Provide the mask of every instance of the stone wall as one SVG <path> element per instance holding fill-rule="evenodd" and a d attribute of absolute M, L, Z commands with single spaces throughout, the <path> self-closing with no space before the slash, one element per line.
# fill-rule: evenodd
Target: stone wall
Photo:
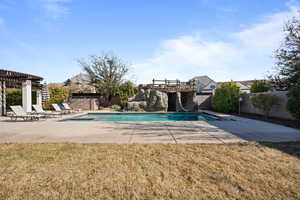
<path fill-rule="evenodd" d="M 286 109 L 287 100 L 288 100 L 287 96 L 287 92 L 283 91 L 277 91 L 275 92 L 268 92 L 266 93 L 274 95 L 277 97 L 277 101 L 270 112 L 269 116 L 272 117 L 274 117 L 286 119 L 294 119 L 290 112 Z M 241 104 L 241 112 L 246 113 L 257 114 L 262 115 L 264 114 L 262 110 L 255 108 L 251 102 L 251 95 L 254 95 L 252 94 L 245 94 L 247 93 L 243 94 L 243 100 Z"/>
<path fill-rule="evenodd" d="M 98 98 L 72 98 L 69 103 L 70 103 L 71 108 L 75 110 L 98 110 Z"/>

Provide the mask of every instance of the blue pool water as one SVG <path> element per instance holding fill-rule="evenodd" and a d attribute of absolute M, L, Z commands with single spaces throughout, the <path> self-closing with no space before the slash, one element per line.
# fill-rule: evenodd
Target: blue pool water
<path fill-rule="evenodd" d="M 114 121 L 112 122 L 121 121 L 141 121 L 139 122 L 146 121 L 198 121 L 199 119 L 203 119 L 209 121 L 219 120 L 218 119 L 208 115 L 201 113 L 91 113 L 79 116 L 66 120 L 69 121 Z"/>

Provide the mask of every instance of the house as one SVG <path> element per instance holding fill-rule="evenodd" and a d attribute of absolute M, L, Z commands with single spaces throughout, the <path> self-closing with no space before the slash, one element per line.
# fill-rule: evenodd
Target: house
<path fill-rule="evenodd" d="M 203 76 L 197 76 L 191 79 L 191 81 L 194 81 L 196 86 L 197 95 L 196 100 L 197 100 L 198 108 L 203 109 L 210 109 L 211 107 L 212 96 L 214 92 L 215 89 L 225 82 L 216 82 L 207 76 L 205 75 Z M 243 93 L 250 93 L 250 89 L 253 84 L 256 80 L 247 80 L 245 81 L 235 81 L 236 83 L 240 88 Z"/>
<path fill-rule="evenodd" d="M 64 86 L 68 87 L 72 93 L 96 93 L 96 88 L 90 84 L 90 79 L 88 75 L 80 73 L 80 74 L 77 75 L 69 79 L 64 82 Z"/>
<path fill-rule="evenodd" d="M 205 95 L 212 94 L 214 89 L 218 86 L 218 83 L 213 80 L 207 76 L 205 75 L 203 76 L 197 76 L 191 79 L 191 81 L 195 81 L 196 86 L 196 90 L 198 95 L 203 94 Z"/>
<path fill-rule="evenodd" d="M 207 76 L 205 75 L 203 76 L 197 76 L 191 79 L 190 81 L 194 81 L 196 88 L 197 95 L 196 96 L 196 100 L 198 107 L 198 109 L 205 109 L 203 110 L 211 109 L 212 94 L 213 94 L 214 89 L 218 86 L 217 82 L 216 82 Z"/>

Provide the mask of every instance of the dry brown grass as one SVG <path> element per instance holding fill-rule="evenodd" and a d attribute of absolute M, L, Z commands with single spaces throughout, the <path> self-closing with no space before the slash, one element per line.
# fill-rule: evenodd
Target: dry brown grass
<path fill-rule="evenodd" d="M 262 144 L 248 143 L 246 144 L 216 145 L 190 144 L 175 145 L 171 144 L 130 144 L 126 145 L 108 144 L 0 144 L 0 199 L 126 199 L 268 199 L 300 199 L 300 143 L 278 144 Z"/>

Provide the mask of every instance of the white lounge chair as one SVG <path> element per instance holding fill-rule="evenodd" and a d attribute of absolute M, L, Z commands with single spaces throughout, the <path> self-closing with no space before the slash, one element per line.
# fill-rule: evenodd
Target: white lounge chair
<path fill-rule="evenodd" d="M 70 111 L 71 113 L 76 112 L 69 106 L 70 105 L 66 103 L 62 103 L 62 104 L 64 108 L 64 110 Z"/>
<path fill-rule="evenodd" d="M 38 120 L 44 116 L 38 115 L 27 114 L 21 106 L 10 106 L 10 107 L 12 110 L 13 111 L 13 115 L 9 116 L 11 117 L 11 120 L 15 120 L 15 121 L 19 118 L 23 119 L 25 121 L 29 121 Z"/>
<path fill-rule="evenodd" d="M 62 114 L 63 113 L 52 111 L 54 112 L 50 111 L 46 111 L 39 105 L 34 105 L 32 106 L 35 111 L 37 114 L 41 114 L 46 116 L 51 117 L 61 116 Z"/>
<path fill-rule="evenodd" d="M 52 106 L 56 112 L 59 112 L 63 114 L 69 114 L 70 112 L 71 111 L 63 110 L 62 110 L 58 104 L 52 104 Z"/>

